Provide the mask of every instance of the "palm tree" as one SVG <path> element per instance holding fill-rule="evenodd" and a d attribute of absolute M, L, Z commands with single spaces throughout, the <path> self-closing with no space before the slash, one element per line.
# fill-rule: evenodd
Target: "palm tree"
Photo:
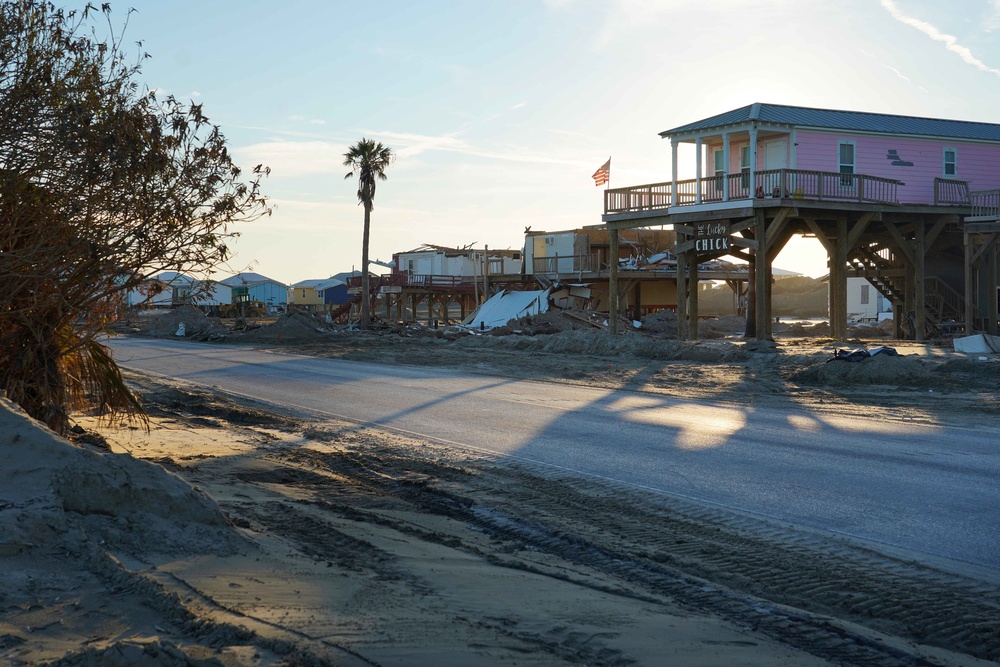
<path fill-rule="evenodd" d="M 344 165 L 352 170 L 345 175 L 346 180 L 358 173 L 358 186 L 357 195 L 360 205 L 364 205 L 364 219 L 362 261 L 362 293 L 360 329 L 370 329 L 371 315 L 371 306 L 369 276 L 369 247 L 370 219 L 376 188 L 376 179 L 386 180 L 385 171 L 395 158 L 391 148 L 364 138 L 344 153 Z"/>

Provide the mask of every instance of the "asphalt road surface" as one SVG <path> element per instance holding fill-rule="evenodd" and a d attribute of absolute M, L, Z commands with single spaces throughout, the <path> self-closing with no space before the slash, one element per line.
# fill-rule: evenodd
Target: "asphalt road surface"
<path fill-rule="evenodd" d="M 242 348 L 165 340 L 118 338 L 109 342 L 123 367 L 164 375 L 324 416 L 335 416 L 558 467 L 917 552 L 983 566 L 1000 573 L 1000 435 L 989 429 L 936 427 L 763 408 L 740 409 L 720 403 L 696 402 L 624 391 L 473 375 L 446 370 L 301 357 Z"/>

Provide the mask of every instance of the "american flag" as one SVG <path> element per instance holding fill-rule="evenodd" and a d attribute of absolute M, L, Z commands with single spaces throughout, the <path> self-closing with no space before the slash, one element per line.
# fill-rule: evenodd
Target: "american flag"
<path fill-rule="evenodd" d="M 609 158 L 607 162 L 598 169 L 592 176 L 595 182 L 595 185 L 599 187 L 608 183 L 610 179 L 610 167 L 611 159 Z"/>

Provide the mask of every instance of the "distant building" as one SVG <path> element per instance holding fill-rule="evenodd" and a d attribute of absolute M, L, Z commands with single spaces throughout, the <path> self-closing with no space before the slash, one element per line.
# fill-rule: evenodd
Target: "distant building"
<path fill-rule="evenodd" d="M 288 285 L 256 273 L 244 272 L 225 279 L 221 283 L 232 288 L 246 288 L 251 301 L 259 301 L 271 306 L 282 306 L 287 303 L 288 295 Z"/>
<path fill-rule="evenodd" d="M 287 305 L 292 306 L 315 310 L 324 304 L 324 299 L 322 289 L 324 285 L 329 280 L 319 279 L 311 279 L 297 282 L 289 287 L 287 291 Z"/>

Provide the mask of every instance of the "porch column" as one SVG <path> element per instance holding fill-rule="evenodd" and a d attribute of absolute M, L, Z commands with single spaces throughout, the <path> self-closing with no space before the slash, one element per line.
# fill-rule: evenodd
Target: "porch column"
<path fill-rule="evenodd" d="M 974 273 L 972 264 L 973 260 L 973 253 L 972 238 L 967 230 L 963 230 L 965 264 L 964 268 L 965 324 L 965 335 L 972 335 L 974 331 L 973 301 L 975 293 L 973 282 Z"/>
<path fill-rule="evenodd" d="M 696 184 L 695 188 L 696 196 L 696 204 L 702 204 L 702 188 L 703 166 L 704 161 L 702 139 L 701 137 L 697 137 L 695 141 L 697 159 L 696 166 Z"/>
<path fill-rule="evenodd" d="M 679 340 L 688 340 L 688 312 L 687 307 L 688 303 L 687 292 L 688 288 L 687 281 L 687 251 L 677 251 L 676 256 L 676 275 L 677 305 L 676 310 Z M 678 230 L 677 235 L 677 246 L 679 247 L 687 241 L 687 236 Z"/>
<path fill-rule="evenodd" d="M 993 335 L 998 335 L 998 296 L 997 292 L 998 278 L 998 247 L 995 241 L 995 237 L 990 237 L 987 253 L 988 259 L 988 280 L 986 284 L 987 297 L 986 310 L 987 314 L 986 333 Z"/>
<path fill-rule="evenodd" d="M 608 328 L 609 334 L 613 336 L 618 333 L 618 328 L 617 315 L 619 306 L 618 301 L 618 264 L 619 242 L 619 229 L 609 223 L 608 227 L 610 239 L 609 248 L 609 264 L 610 268 L 609 277 L 609 317 Z"/>
<path fill-rule="evenodd" d="M 754 274 L 755 286 L 755 338 L 762 340 L 767 338 L 768 321 L 770 316 L 770 307 L 767 296 L 768 292 L 766 283 L 768 276 L 767 268 L 769 261 L 767 250 L 766 217 L 763 209 L 756 209 L 755 214 L 754 237 L 756 241 Z M 755 133 L 751 140 L 755 142 Z"/>
<path fill-rule="evenodd" d="M 925 221 L 922 216 L 916 223 L 915 234 L 913 271 L 914 275 L 915 334 L 915 341 L 922 342 L 926 337 L 927 311 L 926 302 L 925 267 L 926 249 Z"/>
<path fill-rule="evenodd" d="M 839 216 L 836 221 L 835 251 L 833 255 L 830 270 L 831 316 L 831 334 L 837 341 L 844 341 L 847 337 L 847 278 L 846 271 L 848 248 L 848 241 L 847 220 L 846 216 Z"/>
<path fill-rule="evenodd" d="M 756 191 L 757 185 L 756 181 L 757 161 L 757 130 L 756 125 L 751 127 L 749 134 L 750 138 L 750 160 L 749 183 L 749 196 L 753 199 L 756 195 Z"/>
<path fill-rule="evenodd" d="M 723 201 L 729 201 L 729 181 L 728 177 L 730 172 L 730 161 L 731 157 L 730 150 L 730 133 L 723 133 L 723 181 L 722 185 Z"/>
<path fill-rule="evenodd" d="M 689 304 L 688 310 L 690 339 L 697 340 L 699 335 L 698 330 L 698 288 L 699 284 L 698 267 L 698 257 L 696 253 L 692 253 L 692 259 L 689 269 L 690 278 L 688 282 Z"/>
<path fill-rule="evenodd" d="M 678 143 L 675 139 L 671 139 L 672 167 L 671 201 L 671 206 L 678 206 L 678 180 L 677 176 L 678 172 Z"/>

